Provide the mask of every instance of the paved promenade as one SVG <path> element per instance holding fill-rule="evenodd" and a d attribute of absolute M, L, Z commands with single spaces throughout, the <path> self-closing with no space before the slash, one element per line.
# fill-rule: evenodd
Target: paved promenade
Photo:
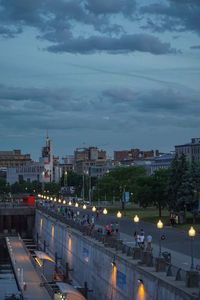
<path fill-rule="evenodd" d="M 166 238 L 165 240 L 162 240 L 162 252 L 166 251 L 171 253 L 171 263 L 175 266 L 179 267 L 185 270 L 189 270 L 191 265 L 191 242 L 189 237 L 187 233 L 173 228 L 167 227 L 162 228 L 162 234 L 164 234 Z M 159 240 L 160 234 L 157 229 L 156 224 L 152 224 L 144 222 L 140 222 L 136 227 L 133 220 L 125 218 L 120 219 L 115 216 L 111 215 L 100 215 L 95 221 L 96 226 L 100 226 L 104 229 L 106 224 L 109 224 L 114 222 L 118 222 L 119 224 L 120 239 L 124 241 L 130 246 L 134 246 L 134 232 L 139 230 L 140 232 L 141 227 L 144 231 L 146 237 L 150 232 L 154 240 L 152 244 L 154 257 L 158 256 L 159 250 Z M 193 247 L 194 253 L 194 266 L 200 265 L 200 235 L 198 234 L 195 238 Z M 90 209 L 85 211 L 79 208 L 80 214 L 81 216 L 88 213 L 91 215 L 92 213 Z"/>
<path fill-rule="evenodd" d="M 19 237 L 9 237 L 7 240 L 8 247 L 9 251 L 10 254 L 11 252 L 11 257 L 12 261 L 14 261 L 13 265 L 15 269 L 15 274 L 19 275 L 19 273 L 18 268 L 23 269 L 23 280 L 26 284 L 27 285 L 25 290 L 23 291 L 24 299 L 31 300 L 49 300 L 51 299 L 48 293 L 45 288 L 40 286 L 41 281 L 40 277 L 36 271 L 25 249 L 24 250 L 23 242 L 21 241 Z M 21 277 L 19 276 L 18 275 L 19 280 L 20 281 L 21 281 L 19 277 Z"/>

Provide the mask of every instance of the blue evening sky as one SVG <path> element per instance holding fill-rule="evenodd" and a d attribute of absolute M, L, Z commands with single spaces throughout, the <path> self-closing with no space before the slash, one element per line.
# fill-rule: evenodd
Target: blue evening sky
<path fill-rule="evenodd" d="M 188 142 L 191 137 L 200 137 L 199 111 L 200 103 L 200 1 L 176 0 L 152 1 L 123 0 L 0 0 L 0 134 L 1 150 L 22 149 L 22 153 L 31 153 L 32 159 L 37 159 L 45 140 L 46 129 L 48 128 L 50 137 L 53 141 L 55 155 L 63 156 L 72 153 L 76 147 L 96 145 L 107 150 L 111 156 L 114 150 L 137 148 L 144 150 L 157 149 L 166 152 L 174 150 L 174 145 Z"/>

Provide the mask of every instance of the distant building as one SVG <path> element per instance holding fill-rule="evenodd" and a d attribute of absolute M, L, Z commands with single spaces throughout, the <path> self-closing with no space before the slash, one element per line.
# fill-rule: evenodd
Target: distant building
<path fill-rule="evenodd" d="M 0 167 L 12 167 L 23 166 L 28 164 L 32 161 L 31 160 L 30 154 L 21 154 L 21 150 L 13 150 L 11 151 L 0 151 Z"/>
<path fill-rule="evenodd" d="M 17 182 L 22 183 L 23 181 L 30 182 L 37 181 L 42 182 L 43 180 L 44 165 L 38 162 L 32 162 L 28 164 L 30 165 L 25 166 L 9 168 L 7 168 L 7 181 L 9 184 L 13 184 Z"/>
<path fill-rule="evenodd" d="M 73 155 L 69 155 L 67 156 L 62 158 L 63 162 L 64 163 L 59 164 L 60 167 L 62 171 L 62 175 L 63 174 L 66 172 L 72 172 L 74 169 L 74 157 Z"/>
<path fill-rule="evenodd" d="M 75 172 L 77 172 L 79 174 L 83 174 L 85 170 L 90 168 L 94 166 L 105 166 L 107 163 L 106 151 L 102 150 L 100 150 L 96 147 L 89 147 L 87 148 L 77 148 L 74 154 L 74 166 Z"/>
<path fill-rule="evenodd" d="M 191 141 L 191 143 L 189 143 L 181 145 L 176 145 L 175 148 L 175 153 L 180 157 L 182 153 L 186 156 L 187 161 L 191 162 L 192 161 L 192 157 L 194 157 L 195 161 L 200 161 L 200 138 L 192 138 Z"/>
<path fill-rule="evenodd" d="M 141 150 L 136 148 L 137 149 L 126 150 L 118 151 L 114 151 L 114 161 L 132 160 L 143 159 L 153 158 L 162 154 L 164 153 L 160 153 L 159 150 L 156 150 L 154 153 L 154 150 L 142 151 Z"/>
<path fill-rule="evenodd" d="M 154 162 L 152 162 L 149 169 L 149 174 L 147 175 L 151 175 L 155 172 L 154 171 L 161 169 L 165 169 L 169 168 L 175 156 L 175 154 L 173 153 L 168 153 L 170 154 L 165 154 L 155 158 Z"/>
<path fill-rule="evenodd" d="M 42 149 L 42 157 L 40 157 L 39 162 L 34 162 L 32 161 L 27 164 L 24 166 L 11 167 L 7 168 L 7 174 L 6 176 L 8 184 L 12 184 L 16 182 L 20 182 L 24 181 L 28 182 L 37 181 L 45 183 L 52 182 L 59 182 L 60 179 L 62 174 L 61 172 L 61 168 L 59 166 L 59 158 L 55 157 L 53 157 L 53 145 L 52 141 L 48 139 L 48 132 L 47 134 L 46 141 L 46 145 Z"/>

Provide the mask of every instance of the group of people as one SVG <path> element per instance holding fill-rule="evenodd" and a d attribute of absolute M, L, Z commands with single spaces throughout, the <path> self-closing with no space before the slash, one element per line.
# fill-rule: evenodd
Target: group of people
<path fill-rule="evenodd" d="M 141 229 L 140 232 L 136 232 L 136 230 L 134 234 L 134 239 L 136 243 L 140 248 L 144 249 L 145 247 L 145 241 L 146 243 L 146 247 L 149 249 L 153 248 L 152 247 L 152 236 L 149 232 L 145 239 L 145 234 L 143 229 Z"/>
<path fill-rule="evenodd" d="M 114 223 L 109 224 L 111 225 L 107 224 L 105 228 L 106 229 L 106 233 L 107 235 L 111 235 L 115 233 L 117 234 L 119 231 L 119 224 L 116 222 L 112 222 Z"/>

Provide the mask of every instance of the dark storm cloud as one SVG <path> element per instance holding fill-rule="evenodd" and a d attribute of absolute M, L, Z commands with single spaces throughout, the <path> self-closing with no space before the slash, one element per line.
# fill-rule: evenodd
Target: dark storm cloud
<path fill-rule="evenodd" d="M 21 32 L 25 26 L 36 28 L 38 32 L 38 38 L 52 42 L 54 44 L 46 49 L 53 52 L 86 53 L 102 52 L 113 53 L 126 53 L 135 51 L 148 52 L 155 54 L 175 53 L 176 51 L 172 49 L 169 43 L 162 42 L 156 37 L 146 34 L 127 34 L 121 24 L 115 24 L 113 16 L 121 14 L 125 20 L 135 14 L 135 1 L 131 0 L 104 0 L 100 1 L 94 0 L 80 0 L 74 1 L 56 0 L 38 0 L 34 1 L 20 0 L 0 0 L 0 25 L 3 29 L 2 35 L 12 37 Z M 80 25 L 85 27 L 87 34 L 82 29 L 80 34 Z M 98 31 L 97 36 L 95 31 Z"/>
<path fill-rule="evenodd" d="M 127 16 L 127 15 L 131 15 L 133 14 L 136 7 L 136 4 L 134 0 L 100 0 L 102 1 L 96 0 L 87 0 L 85 6 L 88 10 L 95 14 L 112 14 L 121 13 Z"/>
<path fill-rule="evenodd" d="M 136 34 L 134 35 L 123 35 L 119 38 L 112 38 L 92 36 L 92 37 L 86 39 L 82 38 L 72 39 L 58 45 L 48 47 L 47 50 L 54 52 L 59 52 L 82 53 L 94 53 L 100 51 L 104 51 L 109 52 L 114 54 L 121 53 L 125 53 L 137 51 L 145 52 L 149 52 L 153 54 L 157 54 L 176 53 L 176 50 L 171 48 L 169 43 L 163 43 L 157 38 L 151 35 L 143 34 Z"/>
<path fill-rule="evenodd" d="M 16 110 L 20 107 L 23 111 L 28 110 L 33 110 L 31 109 L 38 110 L 42 109 L 47 110 L 55 110 L 60 111 L 67 110 L 71 111 L 76 110 L 80 110 L 81 108 L 79 101 L 71 95 L 71 91 L 67 89 L 61 89 L 31 88 L 11 87 L 0 84 L 0 98 L 1 110 L 8 109 L 11 107 L 11 111 Z M 1 105 L 6 103 L 8 105 Z"/>
<path fill-rule="evenodd" d="M 200 50 L 200 45 L 193 45 L 195 46 L 191 46 L 190 49 L 199 50 Z"/>
<path fill-rule="evenodd" d="M 189 115 L 192 117 L 197 116 L 200 108 L 200 104 L 199 100 L 200 94 L 194 91 L 187 90 L 167 89 L 142 91 L 134 91 L 130 89 L 110 89 L 103 92 L 103 96 L 110 100 L 116 111 L 118 110 L 118 105 L 128 106 L 129 111 L 131 108 L 139 112 L 147 113 L 160 113 L 169 114 L 175 116 L 182 116 Z"/>
<path fill-rule="evenodd" d="M 79 0 L 74 1 L 56 0 L 58 1 L 50 0 L 36 0 L 32 1 L 22 0 L 0 0 L 0 22 L 4 25 L 10 27 L 10 25 L 20 26 L 23 28 L 25 25 L 37 28 L 40 32 L 41 36 L 47 39 L 51 34 L 55 36 L 57 34 L 59 35 L 69 29 L 73 30 L 73 24 L 69 22 L 76 22 L 80 24 L 92 25 L 94 29 L 101 32 L 109 32 L 107 33 L 115 32 L 119 33 L 123 28 L 117 24 L 110 24 L 109 18 L 104 15 L 98 16 L 85 9 L 83 4 L 87 4 L 87 1 L 83 1 Z M 52 41 L 52 37 L 48 40 Z M 64 38 L 63 34 L 61 38 Z"/>
<path fill-rule="evenodd" d="M 200 34 L 200 0 L 170 0 L 164 3 L 164 1 L 148 5 L 141 7 L 140 12 L 141 14 L 145 14 L 152 15 L 152 19 L 148 19 L 146 27 L 150 27 L 157 31 L 163 31 L 167 30 L 172 31 L 181 31 L 190 30 Z"/>
<path fill-rule="evenodd" d="M 66 89 L 39 89 L 33 88 L 7 87 L 1 84 L 0 89 L 0 127 L 28 130 L 32 128 L 41 129 L 49 128 L 59 130 L 81 130 L 88 129 L 105 131 L 110 130 L 125 130 L 131 126 L 135 126 L 143 124 L 150 126 L 158 125 L 163 126 L 170 125 L 176 127 L 196 127 L 200 108 L 199 97 L 199 93 L 189 90 L 165 89 L 155 90 L 137 91 L 125 88 L 114 88 L 103 91 L 99 96 L 92 99 L 86 99 L 75 97 L 75 93 Z"/>

